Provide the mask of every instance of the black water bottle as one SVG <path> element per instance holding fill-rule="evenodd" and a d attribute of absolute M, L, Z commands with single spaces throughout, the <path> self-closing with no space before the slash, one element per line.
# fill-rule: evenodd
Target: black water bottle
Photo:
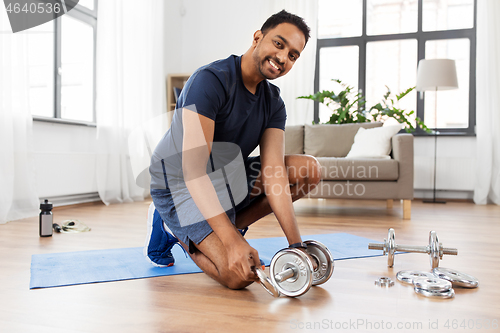
<path fill-rule="evenodd" d="M 51 211 L 53 207 L 52 203 L 46 199 L 43 201 L 45 202 L 40 204 L 40 209 L 41 211 L 39 217 L 39 231 L 40 237 L 48 237 L 52 236 L 53 232 L 53 216 Z"/>

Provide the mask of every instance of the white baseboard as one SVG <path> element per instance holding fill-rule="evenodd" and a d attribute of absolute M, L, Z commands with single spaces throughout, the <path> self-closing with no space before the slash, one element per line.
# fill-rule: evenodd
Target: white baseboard
<path fill-rule="evenodd" d="M 97 192 L 90 193 L 76 194 L 71 195 L 57 196 L 52 196 L 40 198 L 40 202 L 47 199 L 52 203 L 54 207 L 57 207 L 77 204 L 84 203 L 101 201 L 101 200 Z"/>
<path fill-rule="evenodd" d="M 445 190 L 436 190 L 436 198 L 443 199 L 456 199 L 471 200 L 473 199 L 474 191 L 467 191 Z M 433 199 L 433 190 L 425 189 L 414 189 L 414 199 Z"/>

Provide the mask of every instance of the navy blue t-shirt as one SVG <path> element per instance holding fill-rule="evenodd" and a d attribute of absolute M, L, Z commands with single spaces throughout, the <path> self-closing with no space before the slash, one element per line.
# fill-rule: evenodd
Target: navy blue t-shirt
<path fill-rule="evenodd" d="M 257 147 L 266 128 L 274 128 L 285 129 L 286 111 L 284 103 L 280 96 L 279 88 L 265 80 L 260 82 L 254 95 L 244 86 L 241 75 L 241 57 L 233 55 L 225 59 L 214 62 L 199 69 L 190 77 L 182 91 L 176 106 L 179 109 L 194 104 L 198 113 L 215 121 L 214 142 L 229 142 L 237 144 L 240 148 L 244 159 Z"/>
<path fill-rule="evenodd" d="M 232 143 L 238 145 L 245 160 L 257 146 L 266 128 L 285 129 L 286 115 L 286 109 L 278 87 L 264 80 L 259 83 L 254 95 L 244 86 L 241 75 L 241 56 L 232 55 L 226 59 L 216 61 L 200 68 L 193 73 L 183 88 L 176 105 L 177 110 L 187 108 L 215 121 L 214 143 L 219 142 Z M 161 140 L 153 154 L 150 171 L 152 176 L 152 188 L 161 188 L 158 183 L 164 183 L 159 174 L 167 170 L 177 170 L 181 168 L 182 134 L 182 112 L 175 112 L 170 129 Z M 168 164 L 168 167 L 156 168 L 158 172 L 155 178 L 153 165 L 163 160 L 162 164 Z M 188 106 L 195 105 L 195 109 Z M 178 158 L 173 157 L 175 153 Z"/>

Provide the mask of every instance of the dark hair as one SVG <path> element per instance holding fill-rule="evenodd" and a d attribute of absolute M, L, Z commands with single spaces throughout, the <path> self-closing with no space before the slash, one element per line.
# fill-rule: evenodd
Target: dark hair
<path fill-rule="evenodd" d="M 310 29 L 303 19 L 303 18 L 288 12 L 284 10 L 270 16 L 262 26 L 260 30 L 264 35 L 271 29 L 272 29 L 278 25 L 284 23 L 289 23 L 294 25 L 304 33 L 305 39 L 305 47 L 310 37 Z"/>

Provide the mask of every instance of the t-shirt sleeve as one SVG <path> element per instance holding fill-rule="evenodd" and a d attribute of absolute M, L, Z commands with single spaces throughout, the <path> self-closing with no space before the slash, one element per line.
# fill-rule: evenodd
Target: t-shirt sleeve
<path fill-rule="evenodd" d="M 181 93 L 177 104 L 177 108 L 182 108 L 195 104 L 196 112 L 209 118 L 215 120 L 217 113 L 225 103 L 226 99 L 226 92 L 223 85 L 217 76 L 209 70 L 202 70 L 197 72 L 189 79 Z"/>
<path fill-rule="evenodd" d="M 279 100 L 276 104 L 269 121 L 267 125 L 266 124 L 266 128 L 278 128 L 284 130 L 285 130 L 286 118 L 287 118 L 285 105 L 284 102 L 280 96 Z"/>

